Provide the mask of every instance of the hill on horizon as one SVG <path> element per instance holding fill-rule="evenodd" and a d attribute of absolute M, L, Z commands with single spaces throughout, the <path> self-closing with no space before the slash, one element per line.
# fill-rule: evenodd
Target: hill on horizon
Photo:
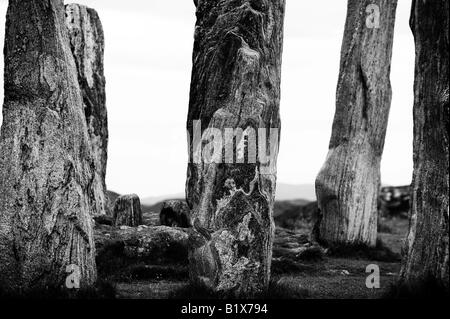
<path fill-rule="evenodd" d="M 293 200 L 302 199 L 308 201 L 315 201 L 316 199 L 314 185 L 310 184 L 301 184 L 297 185 L 281 183 L 277 183 L 276 200 L 278 201 Z M 180 192 L 180 193 L 148 197 L 141 198 L 141 204 L 146 205 L 153 205 L 157 203 L 165 200 L 174 199 L 180 199 L 185 197 L 185 194 Z"/>

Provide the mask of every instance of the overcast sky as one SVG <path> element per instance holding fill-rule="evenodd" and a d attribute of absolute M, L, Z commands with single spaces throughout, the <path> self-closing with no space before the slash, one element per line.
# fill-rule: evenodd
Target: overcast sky
<path fill-rule="evenodd" d="M 102 21 L 106 39 L 105 64 L 108 115 L 110 136 L 107 181 L 108 188 L 121 193 L 136 193 L 142 197 L 163 195 L 184 192 L 187 156 L 185 124 L 188 106 L 195 11 L 193 0 L 79 0 L 78 3 L 85 4 L 97 10 Z M 346 0 L 309 1 L 297 0 L 286 0 L 285 30 L 282 78 L 281 117 L 282 122 L 281 141 L 278 163 L 278 181 L 291 184 L 312 184 L 326 156 L 335 107 L 335 95 L 339 66 L 339 60 L 346 10 Z M 397 13 L 391 76 L 393 91 L 393 97 L 382 166 L 382 181 L 386 184 L 409 184 L 412 176 L 412 119 L 414 56 L 413 38 L 408 25 L 411 0 L 399 0 Z M 0 41 L 4 41 L 4 29 L 7 0 L 0 0 Z M 3 79 L 0 79 L 0 93 L 3 97 Z M 3 70 L 3 59 L 0 60 L 0 69 Z"/>

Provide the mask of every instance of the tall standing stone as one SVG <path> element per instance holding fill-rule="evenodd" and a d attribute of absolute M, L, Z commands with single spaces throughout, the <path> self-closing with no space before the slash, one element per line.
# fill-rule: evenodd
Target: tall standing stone
<path fill-rule="evenodd" d="M 401 273 L 403 280 L 410 282 L 432 278 L 449 288 L 449 132 L 450 128 L 449 99 L 449 42 L 450 12 L 449 1 L 445 0 L 426 1 L 422 0 L 413 0 L 410 24 L 415 40 L 416 53 L 414 95 L 414 164 L 410 228 L 406 243 L 406 252 Z"/>
<path fill-rule="evenodd" d="M 114 226 L 123 226 L 136 227 L 142 224 L 142 214 L 140 201 L 139 197 L 135 194 L 129 195 L 123 195 L 118 197 L 114 203 L 113 214 Z"/>
<path fill-rule="evenodd" d="M 316 179 L 316 193 L 321 214 L 318 227 L 319 240 L 329 245 L 350 244 L 365 244 L 372 247 L 376 244 L 377 228 L 377 201 L 380 184 L 380 162 L 383 150 L 391 99 L 390 70 L 396 7 L 397 0 L 349 0 L 341 56 L 340 70 L 336 98 L 336 109 L 327 158 Z"/>
<path fill-rule="evenodd" d="M 189 110 L 187 123 L 188 135 L 192 138 L 190 162 L 187 175 L 186 198 L 191 211 L 191 223 L 193 227 L 190 236 L 189 260 L 191 281 L 221 295 L 247 297 L 256 295 L 266 290 L 269 282 L 274 226 L 272 213 L 275 193 L 276 175 L 276 161 L 278 149 L 280 82 L 285 0 L 235 1 L 208 1 L 196 1 L 196 22 Z M 256 148 L 256 132 L 260 141 Z M 270 161 L 263 158 L 270 153 Z"/>
<path fill-rule="evenodd" d="M 91 195 L 90 185 L 94 177 L 93 165 L 86 125 L 82 109 L 82 99 L 77 80 L 75 63 L 69 47 L 69 40 L 64 18 L 64 6 L 62 0 L 9 0 L 7 16 L 4 53 L 5 57 L 5 94 L 0 142 L 0 286 L 5 290 L 19 291 L 50 286 L 63 286 L 70 272 L 76 272 L 75 276 L 79 275 L 81 287 L 92 284 L 96 279 L 95 256 L 91 215 L 95 213 L 94 199 Z"/>
<path fill-rule="evenodd" d="M 71 48 L 77 68 L 79 86 L 82 92 L 84 113 L 88 129 L 95 165 L 95 178 L 92 184 L 93 193 L 96 197 L 95 202 L 97 206 L 96 211 L 100 214 L 105 214 L 108 210 L 107 192 L 105 179 L 107 162 L 108 132 L 104 69 L 103 65 L 104 51 L 104 37 L 102 25 L 98 15 L 95 10 L 82 5 L 74 4 L 65 5 L 66 15 L 66 24 L 68 28 Z"/>

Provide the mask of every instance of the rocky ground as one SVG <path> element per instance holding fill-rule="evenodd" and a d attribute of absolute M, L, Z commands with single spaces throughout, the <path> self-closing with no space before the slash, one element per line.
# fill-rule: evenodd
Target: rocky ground
<path fill-rule="evenodd" d="M 400 267 L 400 257 L 402 242 L 408 227 L 408 222 L 403 213 L 391 215 L 385 210 L 380 219 L 378 247 L 374 249 L 368 249 L 361 247 L 351 247 L 334 250 L 322 248 L 312 240 L 310 235 L 314 222 L 315 203 L 299 201 L 278 202 L 275 208 L 275 219 L 277 226 L 273 252 L 271 290 L 266 298 L 380 298 L 387 294 L 396 280 Z M 187 249 L 188 229 L 163 226 L 159 226 L 159 213 L 154 210 L 162 205 L 151 207 L 143 207 L 143 221 L 145 225 L 133 228 L 124 226 L 117 228 L 108 225 L 108 220 L 98 222 L 96 228 L 97 264 L 100 278 L 114 285 L 116 298 L 156 298 L 211 297 L 193 289 L 189 284 L 187 266 Z M 380 289 L 367 289 L 366 284 L 366 267 L 371 264 L 379 265 L 380 272 Z"/>

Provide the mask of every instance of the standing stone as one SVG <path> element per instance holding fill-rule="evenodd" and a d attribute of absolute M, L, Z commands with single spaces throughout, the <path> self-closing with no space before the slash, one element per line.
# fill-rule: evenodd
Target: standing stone
<path fill-rule="evenodd" d="M 69 270 L 79 273 L 81 287 L 92 284 L 96 278 L 95 255 L 91 215 L 96 213 L 90 185 L 94 177 L 93 165 L 86 125 L 82 109 L 82 99 L 77 80 L 75 63 L 69 47 L 69 40 L 64 18 L 64 8 L 62 0 L 9 0 L 7 16 L 4 53 L 5 63 L 5 94 L 0 142 L 0 286 L 5 290 L 19 291 L 50 286 L 64 286 Z"/>
<path fill-rule="evenodd" d="M 448 31 L 450 26 L 449 1 L 445 0 L 435 0 L 431 1 L 413 0 L 410 24 L 415 39 L 416 57 L 414 90 L 415 94 L 414 107 L 414 167 L 411 197 L 411 216 L 409 233 L 406 242 L 406 252 L 401 273 L 401 277 L 408 282 L 412 282 L 416 280 L 433 279 L 449 288 L 449 128 L 449 35 Z"/>
<path fill-rule="evenodd" d="M 396 8 L 397 0 L 349 0 L 341 56 L 340 70 L 336 98 L 336 108 L 328 154 L 324 165 L 316 178 L 316 193 L 321 214 L 318 227 L 318 240 L 327 245 L 363 244 L 375 247 L 377 234 L 377 201 L 380 184 L 380 162 L 383 150 L 391 99 L 390 70 Z"/>
<path fill-rule="evenodd" d="M 276 178 L 276 161 L 278 149 L 280 82 L 285 0 L 227 1 L 196 1 L 196 22 L 189 110 L 187 124 L 188 134 L 192 139 L 190 162 L 188 166 L 186 198 L 191 211 L 191 225 L 189 257 L 191 282 L 225 297 L 250 297 L 265 291 L 268 287 L 274 230 L 273 212 Z M 256 131 L 260 142 L 256 149 Z M 270 153 L 270 161 L 263 157 Z"/>
<path fill-rule="evenodd" d="M 81 90 L 83 99 L 83 108 L 91 144 L 95 165 L 95 177 L 92 184 L 93 193 L 96 195 L 95 202 L 97 206 L 96 211 L 100 214 L 104 214 L 108 211 L 108 207 L 105 178 L 106 174 L 108 139 L 108 135 L 105 87 L 105 80 L 103 67 L 104 47 L 104 37 L 101 22 L 96 11 L 81 5 L 75 4 L 70 4 L 65 6 L 66 16 L 66 24 L 68 28 L 71 48 L 77 68 L 79 86 Z"/>
<path fill-rule="evenodd" d="M 123 195 L 117 198 L 114 204 L 113 213 L 114 224 L 117 228 L 117 226 L 125 226 L 134 227 L 142 225 L 142 214 L 140 200 L 138 196 L 134 194 L 129 195 Z"/>

